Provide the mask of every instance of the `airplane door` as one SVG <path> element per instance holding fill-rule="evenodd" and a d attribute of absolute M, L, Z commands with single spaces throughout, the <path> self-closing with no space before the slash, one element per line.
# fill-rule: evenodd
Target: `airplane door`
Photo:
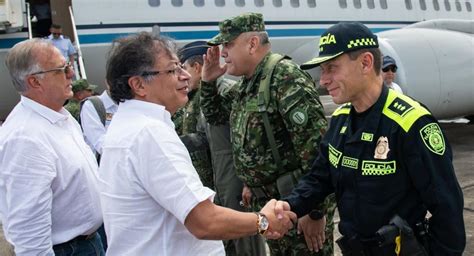
<path fill-rule="evenodd" d="M 72 42 L 76 41 L 75 40 L 73 32 L 71 17 L 69 11 L 69 6 L 72 6 L 72 0 L 51 0 L 50 3 L 52 20 L 54 24 L 58 24 L 62 26 L 63 34 L 67 36 L 71 39 Z"/>

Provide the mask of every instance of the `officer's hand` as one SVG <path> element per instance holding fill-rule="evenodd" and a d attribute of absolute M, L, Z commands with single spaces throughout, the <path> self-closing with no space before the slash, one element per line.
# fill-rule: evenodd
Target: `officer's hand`
<path fill-rule="evenodd" d="M 250 206 L 251 201 L 252 197 L 252 193 L 250 189 L 245 185 L 243 186 L 242 195 L 242 206 L 245 207 L 249 208 Z"/>
<path fill-rule="evenodd" d="M 298 220 L 298 224 L 297 229 L 299 234 L 303 233 L 309 250 L 318 252 L 319 250 L 323 248 L 323 244 L 325 240 L 325 232 L 326 220 L 325 216 L 319 220 L 312 220 L 307 214 Z"/>
<path fill-rule="evenodd" d="M 220 53 L 219 46 L 213 46 L 207 50 L 207 54 L 203 55 L 202 81 L 209 82 L 215 81 L 216 80 L 226 72 L 226 66 L 225 64 L 221 66 L 220 63 Z"/>

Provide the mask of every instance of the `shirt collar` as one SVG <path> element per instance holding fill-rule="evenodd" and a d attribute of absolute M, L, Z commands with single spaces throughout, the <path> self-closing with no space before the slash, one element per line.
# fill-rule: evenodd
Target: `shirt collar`
<path fill-rule="evenodd" d="M 48 37 L 48 39 L 53 40 L 57 40 L 64 39 L 63 35 L 60 35 L 58 39 L 55 39 L 51 33 Z"/>
<path fill-rule="evenodd" d="M 117 105 L 112 99 L 107 92 L 107 90 L 104 90 L 104 92 L 102 94 L 103 97 L 102 97 L 104 105 L 105 108 L 107 109 L 115 105 Z"/>
<path fill-rule="evenodd" d="M 174 128 L 173 122 L 171 120 L 171 114 L 166 110 L 164 106 L 158 104 L 140 100 L 133 99 L 127 100 L 119 104 L 119 110 L 130 112 L 128 111 L 138 112 L 153 119 L 155 119 L 163 121 Z"/>
<path fill-rule="evenodd" d="M 63 108 L 58 112 L 51 109 L 35 101 L 24 96 L 21 96 L 21 98 L 20 103 L 25 107 L 38 114 L 49 121 L 50 122 L 54 124 L 60 121 L 65 121 L 71 115 Z"/>

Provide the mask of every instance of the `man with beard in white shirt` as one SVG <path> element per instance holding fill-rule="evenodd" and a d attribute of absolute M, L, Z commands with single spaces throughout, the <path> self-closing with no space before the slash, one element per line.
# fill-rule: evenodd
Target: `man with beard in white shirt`
<path fill-rule="evenodd" d="M 119 39 L 112 46 L 107 63 L 107 78 L 112 99 L 120 103 L 107 132 L 102 150 L 101 166 L 99 171 L 101 195 L 108 246 L 107 255 L 225 255 L 222 241 L 209 241 L 213 240 L 232 239 L 259 233 L 269 238 L 278 238 L 285 234 L 295 220 L 295 215 L 289 210 L 277 217 L 272 210 L 276 202 L 272 200 L 259 212 L 240 212 L 215 205 L 212 200 L 216 192 L 203 186 L 196 171 L 193 166 L 188 152 L 175 131 L 171 116 L 187 102 L 189 73 L 185 71 L 177 56 L 174 42 L 144 32 Z"/>

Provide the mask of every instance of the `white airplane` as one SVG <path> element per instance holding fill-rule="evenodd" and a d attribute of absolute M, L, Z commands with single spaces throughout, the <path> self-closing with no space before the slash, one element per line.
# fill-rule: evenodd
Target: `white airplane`
<path fill-rule="evenodd" d="M 330 26 L 340 21 L 360 21 L 378 34 L 382 52 L 395 58 L 398 66 L 397 81 L 405 93 L 417 99 L 429 107 L 437 118 L 445 118 L 474 115 L 474 41 L 473 0 L 50 0 L 54 23 L 63 24 L 65 33 L 76 41 L 85 67 L 81 73 L 81 77 L 86 77 L 91 83 L 104 85 L 106 54 L 112 40 L 118 37 L 139 31 L 154 31 L 173 38 L 180 44 L 196 40 L 207 40 L 218 33 L 217 22 L 244 12 L 263 12 L 267 30 L 270 36 L 273 51 L 290 55 L 296 63 L 302 63 L 316 56 L 321 33 Z M 19 96 L 14 89 L 4 63 L 6 53 L 15 43 L 28 38 L 28 21 L 25 0 L 2 0 L 0 4 L 0 51 L 0 72 L 1 76 L 0 99 L 0 120 L 4 120 L 9 112 L 19 100 Z M 312 70 L 312 75 L 317 79 L 318 70 Z M 73 17 L 67 9 L 72 6 Z"/>

